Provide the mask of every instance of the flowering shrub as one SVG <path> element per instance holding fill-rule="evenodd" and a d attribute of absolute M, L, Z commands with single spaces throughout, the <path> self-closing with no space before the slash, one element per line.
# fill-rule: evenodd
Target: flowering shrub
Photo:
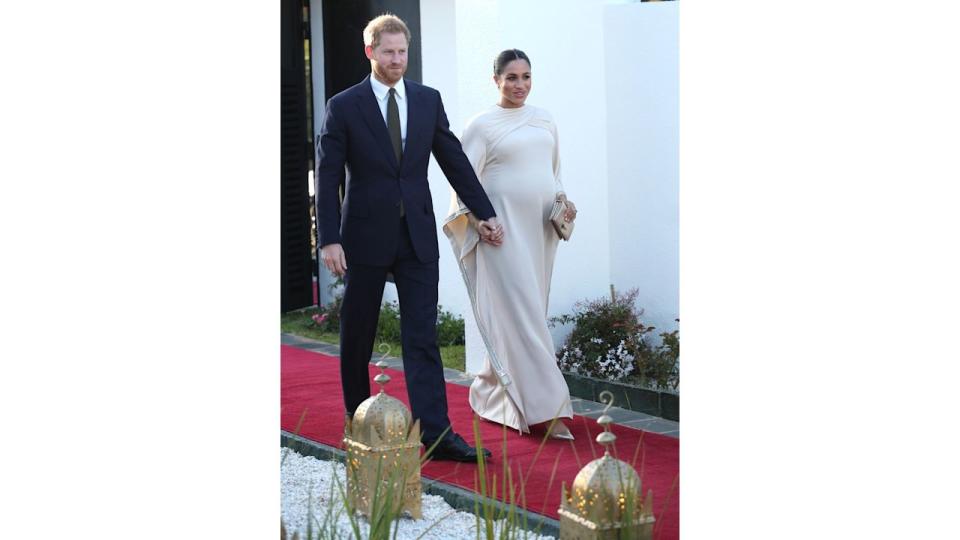
<path fill-rule="evenodd" d="M 311 315 L 312 319 L 320 331 L 330 333 L 338 333 L 340 322 L 340 310 L 342 302 L 342 295 L 337 295 L 332 302 L 319 308 L 318 312 Z"/>
<path fill-rule="evenodd" d="M 678 331 L 660 334 L 663 339 L 663 345 L 654 348 L 648 341 L 646 336 L 656 328 L 642 324 L 640 320 L 643 311 L 635 309 L 635 301 L 639 291 L 635 288 L 624 294 L 618 294 L 611 286 L 611 297 L 578 302 L 572 315 L 565 315 L 551 319 L 551 325 L 574 323 L 574 328 L 561 349 L 557 352 L 558 364 L 561 370 L 605 380 L 634 382 L 651 386 L 677 388 L 679 381 L 679 340 Z"/>
<path fill-rule="evenodd" d="M 609 347 L 601 338 L 595 338 L 590 341 L 586 354 L 579 346 L 564 346 L 559 355 L 559 365 L 562 370 L 603 379 L 618 381 L 633 373 L 635 357 L 625 348 L 625 341 L 621 340 L 614 349 Z"/>

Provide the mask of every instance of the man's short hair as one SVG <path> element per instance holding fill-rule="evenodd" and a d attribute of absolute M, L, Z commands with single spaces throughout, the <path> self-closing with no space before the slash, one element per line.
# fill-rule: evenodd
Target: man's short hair
<path fill-rule="evenodd" d="M 411 38 L 410 32 L 407 26 L 401 19 L 390 13 L 385 13 L 369 21 L 363 32 L 364 44 L 373 48 L 379 46 L 382 33 L 403 33 L 409 46 Z"/>

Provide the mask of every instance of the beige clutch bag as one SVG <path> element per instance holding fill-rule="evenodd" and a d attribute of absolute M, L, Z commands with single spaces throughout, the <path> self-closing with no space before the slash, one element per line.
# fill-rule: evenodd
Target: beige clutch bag
<path fill-rule="evenodd" d="M 574 229 L 574 222 L 568 222 L 563 219 L 563 216 L 566 210 L 566 203 L 562 200 L 556 200 L 550 215 L 550 220 L 558 235 L 565 241 L 569 241 Z"/>

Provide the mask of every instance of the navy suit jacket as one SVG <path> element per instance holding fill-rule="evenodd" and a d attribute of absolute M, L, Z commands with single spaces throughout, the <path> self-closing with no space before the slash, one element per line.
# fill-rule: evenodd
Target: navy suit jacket
<path fill-rule="evenodd" d="M 413 246 L 418 259 L 423 263 L 439 260 L 437 229 L 427 175 L 431 150 L 445 176 L 460 198 L 479 220 L 484 220 L 494 216 L 495 212 L 457 138 L 451 133 L 440 95 L 436 90 L 405 79 L 407 103 L 407 136 L 400 164 L 396 161 L 386 125 L 368 78 L 332 97 L 328 102 L 317 148 L 316 192 L 319 245 L 342 244 L 348 263 L 384 266 L 391 264 L 396 254 L 399 236 L 388 232 L 398 230 L 401 224 L 400 204 L 402 200 Z M 339 196 L 339 188 L 342 183 L 345 187 L 342 205 Z"/>

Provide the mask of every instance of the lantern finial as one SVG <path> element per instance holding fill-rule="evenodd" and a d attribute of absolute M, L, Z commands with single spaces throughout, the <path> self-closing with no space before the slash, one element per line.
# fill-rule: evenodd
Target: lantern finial
<path fill-rule="evenodd" d="M 388 366 L 384 359 L 389 355 L 392 346 L 382 341 L 378 348 L 383 353 L 379 361 L 374 365 L 380 369 L 380 373 L 374 377 L 374 381 L 380 386 L 380 393 L 384 393 L 384 385 L 391 380 L 390 376 L 384 373 L 384 368 Z"/>
<path fill-rule="evenodd" d="M 597 423 L 603 427 L 604 431 L 597 436 L 596 441 L 604 447 L 605 451 L 605 455 L 609 455 L 609 448 L 613 445 L 616 440 L 616 436 L 611 432 L 609 427 L 613 420 L 610 416 L 606 414 L 609 409 L 612 405 L 614 401 L 614 396 L 610 391 L 604 390 L 600 395 L 601 402 L 607 404 L 603 410 L 602 415 L 598 418 Z"/>

